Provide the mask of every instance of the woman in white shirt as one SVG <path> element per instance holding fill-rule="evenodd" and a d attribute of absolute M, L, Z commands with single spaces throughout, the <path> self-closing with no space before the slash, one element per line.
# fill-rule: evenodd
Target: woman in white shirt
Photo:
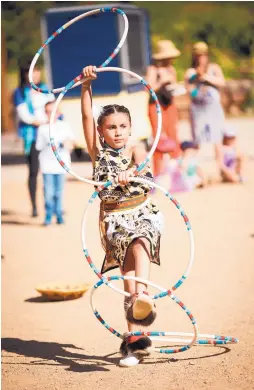
<path fill-rule="evenodd" d="M 28 187 L 32 206 L 32 216 L 37 218 L 36 193 L 38 169 L 39 168 L 38 157 L 38 152 L 35 147 L 38 126 L 48 121 L 45 111 L 45 105 L 46 103 L 55 99 L 53 94 L 46 94 L 40 93 L 32 89 L 29 83 L 28 77 L 29 67 L 29 63 L 20 68 L 20 80 L 19 87 L 14 90 L 13 101 L 15 107 L 17 120 L 18 134 L 23 140 L 24 146 L 24 152 L 27 158 L 29 169 Z M 45 84 L 41 83 L 41 72 L 39 68 L 35 67 L 33 74 L 34 83 L 43 89 L 47 88 Z"/>

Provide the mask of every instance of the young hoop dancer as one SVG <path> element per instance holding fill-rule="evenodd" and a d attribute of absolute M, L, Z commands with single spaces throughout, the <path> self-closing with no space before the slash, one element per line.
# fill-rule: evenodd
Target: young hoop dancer
<path fill-rule="evenodd" d="M 100 219 L 100 228 L 102 245 L 106 253 L 101 272 L 104 273 L 119 266 L 122 276 L 134 276 L 144 279 L 149 279 L 151 261 L 159 265 L 160 238 L 163 224 L 163 216 L 147 195 L 153 186 L 130 182 L 137 165 L 144 161 L 146 152 L 142 145 L 131 146 L 128 142 L 131 131 L 131 117 L 129 111 L 126 107 L 113 104 L 104 107 L 97 120 L 97 131 L 93 120 L 91 81 L 97 78 L 95 66 L 88 66 L 83 69 L 84 78 L 90 78 L 82 86 L 81 102 L 84 133 L 88 149 L 93 165 L 93 180 L 98 181 L 106 181 L 116 179 L 117 183 L 101 191 L 99 195 L 101 200 Z M 125 297 L 124 305 L 129 332 L 140 330 L 140 326 L 148 326 L 152 324 L 156 316 L 155 306 L 153 301 L 147 293 L 147 285 L 133 280 L 124 280 L 124 289 L 132 295 L 129 299 Z M 122 355 L 119 365 L 128 367 L 137 365 L 143 357 L 149 355 L 150 339 L 145 336 L 126 336 L 120 347 Z M 152 181 L 153 177 L 150 168 L 146 167 L 138 177 Z"/>

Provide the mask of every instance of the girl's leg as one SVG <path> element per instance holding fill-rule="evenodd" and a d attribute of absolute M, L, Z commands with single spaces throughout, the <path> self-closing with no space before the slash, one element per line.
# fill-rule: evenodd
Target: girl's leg
<path fill-rule="evenodd" d="M 133 276 L 138 277 L 145 280 L 149 279 L 150 273 L 150 245 L 147 239 L 139 238 L 133 242 L 130 246 L 127 251 L 124 267 L 124 271 L 120 266 L 121 274 L 124 276 Z M 128 292 L 132 295 L 136 293 L 138 294 L 143 292 L 147 290 L 147 285 L 143 283 L 132 280 L 124 280 L 124 290 Z M 128 321 L 127 320 L 128 330 L 133 331 L 138 330 L 136 326 Z M 129 304 L 130 300 L 127 296 L 125 299 L 125 305 Z"/>
<path fill-rule="evenodd" d="M 124 276 L 134 276 L 146 279 L 149 277 L 150 265 L 150 258 L 147 243 L 145 239 L 140 238 L 132 243 L 128 249 L 125 260 L 124 270 L 120 266 L 121 274 Z M 120 350 L 124 358 L 120 360 L 120 366 L 128 367 L 137 365 L 143 357 L 149 355 L 148 349 L 151 345 L 151 340 L 145 336 L 127 336 L 122 343 L 120 349 Z M 145 291 L 147 287 L 145 284 L 139 282 L 135 282 L 135 280 L 124 280 L 124 289 L 131 294 L 133 294 Z M 127 319 L 128 330 L 129 332 L 140 331 L 142 330 L 142 326 L 129 322 Z M 125 309 L 131 304 L 133 297 L 125 297 Z"/>
<path fill-rule="evenodd" d="M 51 222 L 53 211 L 54 192 L 54 188 L 53 175 L 51 174 L 43 174 L 44 190 L 45 211 L 45 216 L 44 225 L 49 225 Z"/>
<path fill-rule="evenodd" d="M 140 326 L 148 326 L 152 324 L 156 316 L 156 313 L 154 309 L 154 303 L 152 299 L 146 294 L 147 286 L 145 282 L 135 282 L 135 289 L 132 283 L 131 287 L 132 295 L 135 291 L 135 296 L 132 297 L 132 299 L 126 299 L 125 304 L 126 316 L 127 320 L 133 324 L 136 324 Z M 150 269 L 150 244 L 146 238 L 139 238 L 134 241 L 129 247 L 126 256 L 124 268 L 124 274 L 129 271 L 135 270 L 135 276 L 145 280 L 149 279 Z"/>
<path fill-rule="evenodd" d="M 63 199 L 63 192 L 65 180 L 65 174 L 58 174 L 53 176 L 55 181 L 54 186 L 55 184 L 54 196 L 55 208 L 54 206 L 56 216 L 57 218 L 57 222 L 58 224 L 62 224 L 64 222 L 63 219 L 63 209 L 62 205 Z"/>
<path fill-rule="evenodd" d="M 140 239 L 135 240 L 131 248 L 134 260 L 135 260 L 135 276 L 145 280 L 149 279 L 150 273 L 150 245 L 147 239 L 143 238 L 138 238 Z M 136 282 L 136 293 L 140 293 L 146 291 L 147 289 L 147 285 L 141 282 Z"/>
<path fill-rule="evenodd" d="M 221 169 L 221 175 L 224 182 L 237 183 L 239 182 L 239 175 L 237 175 L 235 171 L 231 169 L 224 167 L 226 168 Z"/>
<path fill-rule="evenodd" d="M 240 155 L 239 155 L 236 160 L 236 172 L 241 178 L 242 171 L 243 161 L 243 157 Z"/>
<path fill-rule="evenodd" d="M 124 270 L 121 266 L 120 269 L 122 276 L 130 276 L 134 277 L 135 275 L 135 262 L 133 257 L 131 253 L 128 249 L 125 261 L 125 265 Z M 132 295 L 134 295 L 136 290 L 136 284 L 135 280 L 124 280 L 124 290 Z M 134 324 L 132 324 L 127 320 L 128 331 L 131 332 L 137 330 L 137 329 Z M 131 301 L 131 297 L 124 297 L 124 306 L 129 305 L 127 304 Z"/>

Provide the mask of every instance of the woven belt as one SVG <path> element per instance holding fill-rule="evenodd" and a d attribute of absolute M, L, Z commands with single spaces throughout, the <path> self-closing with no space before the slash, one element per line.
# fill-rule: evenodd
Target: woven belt
<path fill-rule="evenodd" d="M 147 195 L 141 195 L 143 196 L 134 197 L 130 199 L 122 201 L 114 202 L 106 202 L 102 201 L 101 204 L 102 210 L 106 212 L 112 212 L 121 210 L 125 210 L 132 209 L 140 205 L 146 201 L 147 197 Z"/>

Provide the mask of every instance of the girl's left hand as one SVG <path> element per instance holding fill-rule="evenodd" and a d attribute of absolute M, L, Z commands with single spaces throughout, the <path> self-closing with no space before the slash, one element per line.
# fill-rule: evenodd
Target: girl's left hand
<path fill-rule="evenodd" d="M 117 182 L 121 185 L 125 185 L 129 183 L 131 180 L 136 169 L 136 166 L 135 168 L 131 168 L 125 171 L 120 172 L 117 178 Z"/>

